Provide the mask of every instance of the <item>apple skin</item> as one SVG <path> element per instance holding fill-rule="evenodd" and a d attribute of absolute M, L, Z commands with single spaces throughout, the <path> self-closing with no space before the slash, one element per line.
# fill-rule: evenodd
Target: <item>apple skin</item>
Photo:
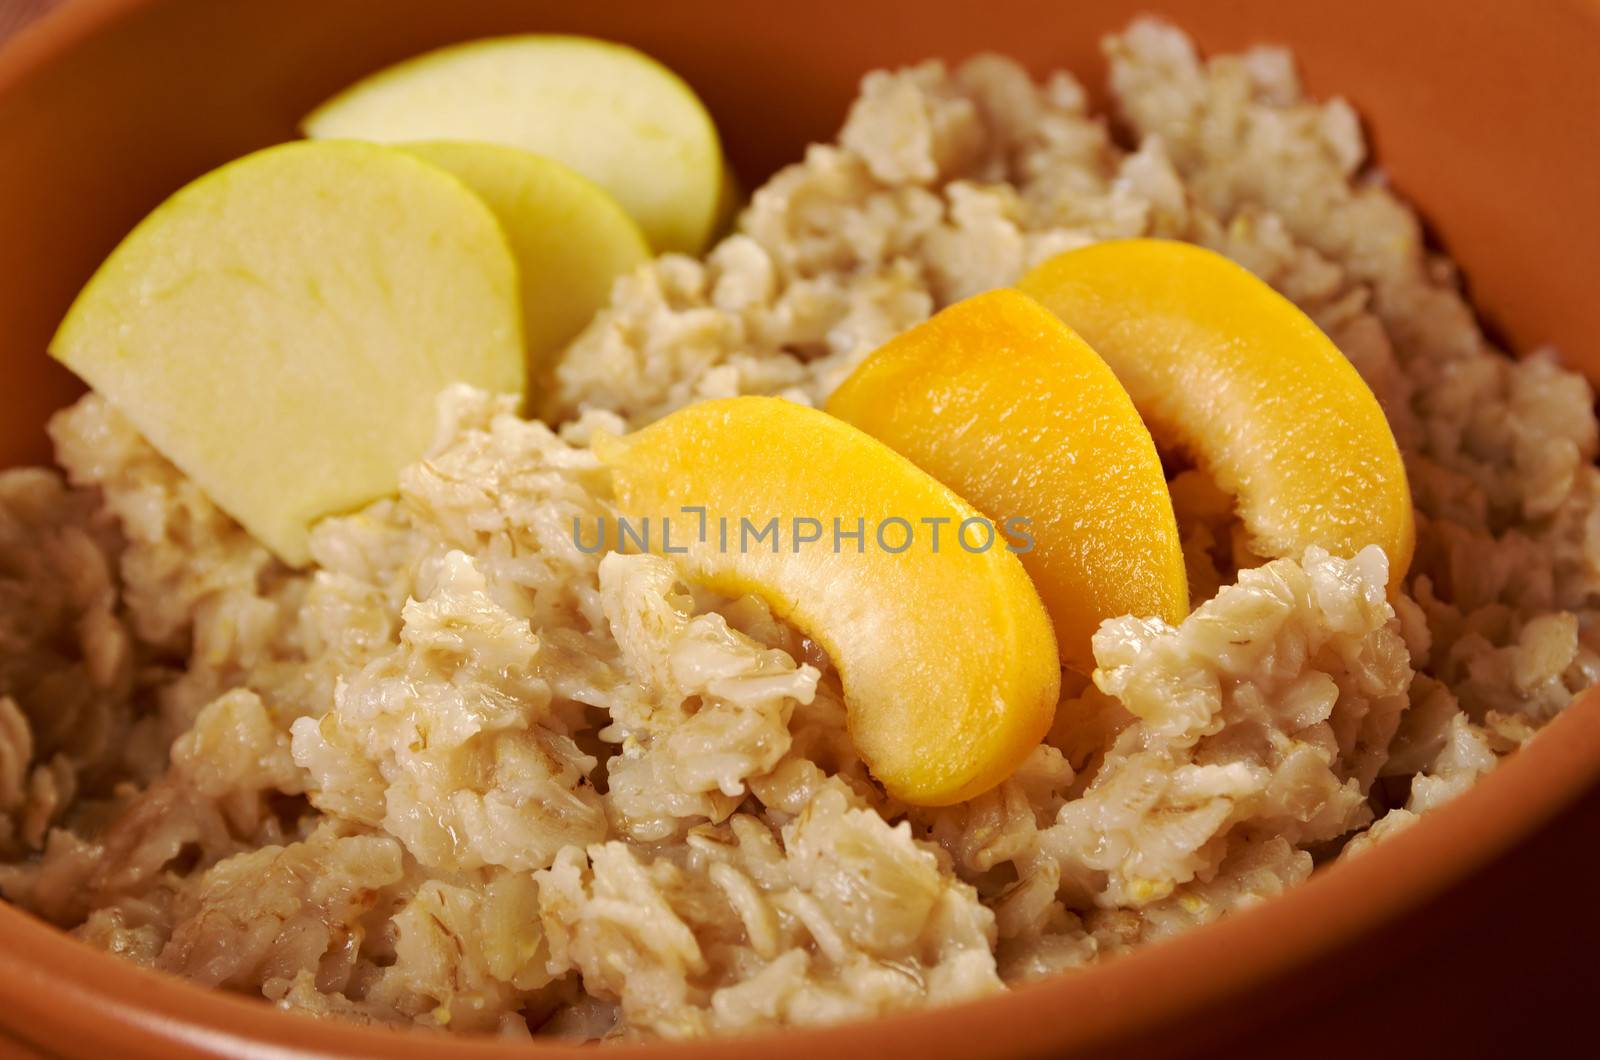
<path fill-rule="evenodd" d="M 595 184 L 560 163 L 517 148 L 480 142 L 437 141 L 407 145 L 406 150 L 458 177 L 490 207 L 504 229 L 519 269 L 524 339 L 527 348 L 530 389 L 538 390 L 551 360 L 609 301 L 614 280 L 650 259 L 650 249 L 640 229 L 615 200 Z"/>
<path fill-rule="evenodd" d="M 437 395 L 451 383 L 464 382 L 496 392 L 523 392 L 526 382 L 516 266 L 496 217 L 461 181 L 401 150 L 354 142 L 298 142 L 265 149 L 223 166 L 182 188 L 143 220 L 109 256 L 76 299 L 50 345 L 50 352 L 126 415 L 154 446 L 285 563 L 298 566 L 308 562 L 307 528 L 319 518 L 359 507 L 394 490 L 400 468 L 422 456 L 433 438 Z"/>
<path fill-rule="evenodd" d="M 304 120 L 301 127 L 309 138 L 346 138 L 391 143 L 443 140 L 492 142 L 522 148 L 566 164 L 611 193 L 635 219 L 656 252 L 701 253 L 715 230 L 723 187 L 722 151 L 715 127 L 702 102 L 681 78 L 648 56 L 624 45 L 576 36 L 524 35 L 470 41 L 429 52 L 374 73 L 325 102 Z"/>

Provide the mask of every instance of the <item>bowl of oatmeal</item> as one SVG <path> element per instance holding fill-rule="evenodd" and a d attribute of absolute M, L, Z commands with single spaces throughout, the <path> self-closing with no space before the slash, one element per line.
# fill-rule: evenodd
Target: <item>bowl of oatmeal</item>
<path fill-rule="evenodd" d="M 176 3 L 85 4 L 19 39 L 0 66 L 0 151 L 32 162 L 0 173 L 0 207 L 20 263 L 0 296 L 12 373 L 0 490 L 0 984 L 6 1033 L 57 1053 L 558 1054 L 597 1042 L 654 1054 L 1112 1051 L 1136 1040 L 1176 1045 L 1262 1001 L 1261 984 L 1309 968 L 1351 977 L 1350 947 L 1401 923 L 1579 799 L 1600 771 L 1599 641 L 1600 493 L 1583 250 L 1600 239 L 1585 54 L 1600 33 L 1590 6 L 1557 6 L 1538 21 L 1471 6 L 1441 43 L 1426 5 L 1383 5 L 1376 41 L 1351 3 L 1332 24 L 1275 10 L 1013 4 L 1004 19 L 831 8 L 777 27 L 719 9 L 518 11 L 484 3 L 392 14 Z M 583 121 L 508 124 L 482 102 L 514 89 L 543 104 L 586 76 L 620 95 Z M 628 143 L 630 105 L 670 131 L 669 155 L 585 153 Z M 1488 85 L 1467 58 L 1492 46 L 1527 79 Z"/>

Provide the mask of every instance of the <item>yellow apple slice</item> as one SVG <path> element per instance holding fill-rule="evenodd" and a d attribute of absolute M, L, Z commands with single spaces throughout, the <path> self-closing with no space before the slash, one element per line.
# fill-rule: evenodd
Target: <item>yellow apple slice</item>
<path fill-rule="evenodd" d="M 457 176 L 491 208 L 505 230 L 520 274 L 523 329 L 530 380 L 540 379 L 551 355 L 565 346 L 609 300 L 613 280 L 650 258 L 649 247 L 638 227 L 609 194 L 562 164 L 520 149 L 479 142 L 440 141 L 406 145 L 407 150 Z"/>
<path fill-rule="evenodd" d="M 525 379 L 515 265 L 504 235 L 489 209 L 456 178 L 404 152 L 363 143 L 301 143 L 266 149 L 224 166 L 181 189 L 138 225 L 106 260 L 76 300 L 49 347 L 51 353 L 117 406 L 159 450 L 250 532 L 291 565 L 307 561 L 307 528 L 321 516 L 354 508 L 394 490 L 400 468 L 421 456 L 433 435 L 437 393 L 457 380 L 500 392 L 521 392 Z"/>
<path fill-rule="evenodd" d="M 307 136 L 381 141 L 478 140 L 519 147 L 562 162 L 610 192 L 634 218 L 656 251 L 700 252 L 715 225 L 723 178 L 721 150 L 715 127 L 699 98 L 677 75 L 640 52 L 618 44 L 574 36 L 528 35 L 479 40 L 447 47 L 410 59 L 367 77 L 319 107 L 302 123 Z"/>
<path fill-rule="evenodd" d="M 1298 308 L 1248 271 L 1212 251 L 1179 242 L 1139 239 L 1097 243 L 1050 258 L 1024 277 L 1019 286 L 1053 311 L 1108 361 L 1160 443 L 1176 445 L 1191 454 L 1223 489 L 1234 495 L 1253 550 L 1264 557 L 1298 557 L 1312 544 L 1349 558 L 1371 543 L 1381 546 L 1389 557 L 1391 585 L 1398 585 L 1410 563 L 1414 540 L 1413 507 L 1404 466 L 1389 424 L 1375 396 L 1341 352 Z"/>
<path fill-rule="evenodd" d="M 755 594 L 829 653 L 841 676 L 852 739 L 867 766 L 890 793 L 909 803 L 940 806 L 970 798 L 1003 781 L 1039 742 L 1052 720 L 1061 678 L 1050 620 L 1028 576 L 999 533 L 992 547 L 972 552 L 954 542 L 956 527 L 983 517 L 951 491 L 872 437 L 824 413 L 775 398 L 741 397 L 691 405 L 623 439 L 605 438 L 595 444 L 601 461 L 610 466 L 620 509 L 655 529 L 646 547 L 676 556 L 688 577 L 729 595 Z M 927 520 L 941 520 L 946 532 L 936 550 Z"/>
<path fill-rule="evenodd" d="M 1178 530 L 1158 453 L 1128 394 L 1094 350 L 1036 301 L 1016 291 L 998 289 L 955 304 L 876 350 L 831 396 L 827 410 L 891 446 L 996 521 L 1025 517 L 1035 547 L 1020 556 L 1052 618 L 1062 662 L 1085 675 L 1095 669 L 1090 640 L 1103 620 L 1129 614 L 1178 622 L 1187 614 L 1187 578 Z"/>

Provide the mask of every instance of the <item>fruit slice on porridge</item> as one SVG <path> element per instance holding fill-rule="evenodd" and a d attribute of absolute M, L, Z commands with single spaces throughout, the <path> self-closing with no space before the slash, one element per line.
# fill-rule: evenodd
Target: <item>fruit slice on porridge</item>
<path fill-rule="evenodd" d="M 831 396 L 827 410 L 888 444 L 992 518 L 1027 517 L 1035 546 L 1020 557 L 1051 614 L 1063 663 L 1087 675 L 1095 668 L 1089 640 L 1102 621 L 1128 614 L 1179 622 L 1188 611 L 1187 575 L 1172 504 L 1156 447 L 1125 390 L 1095 351 L 1035 300 L 1016 291 L 997 290 L 959 302 L 880 347 Z"/>
<path fill-rule="evenodd" d="M 388 142 L 463 140 L 500 143 L 525 149 L 560 161 L 610 192 L 634 218 L 656 251 L 700 252 L 726 214 L 734 189 L 725 166 L 717 132 L 702 102 L 681 78 L 643 53 L 619 44 L 573 36 L 529 35 L 481 40 L 447 47 L 410 59 L 365 78 L 316 109 L 303 123 L 306 134 L 315 139 L 344 138 Z"/>
<path fill-rule="evenodd" d="M 614 280 L 650 258 L 649 247 L 637 225 L 605 191 L 562 164 L 526 151 L 497 144 L 459 141 L 441 141 L 405 145 L 405 149 L 461 179 L 493 211 L 505 231 L 519 270 L 524 341 L 527 347 L 530 381 L 537 383 L 552 355 L 570 341 L 608 301 Z"/>
<path fill-rule="evenodd" d="M 452 381 L 495 391 L 521 392 L 526 384 L 516 268 L 504 234 L 489 209 L 457 179 L 405 152 L 368 144 L 326 142 L 274 146 L 229 164 L 181 189 L 137 226 L 104 263 L 78 297 L 51 344 L 50 352 L 118 407 L 158 449 L 244 527 L 290 565 L 308 561 L 307 528 L 318 519 L 392 493 L 401 468 L 421 457 L 434 433 L 436 396 Z"/>
<path fill-rule="evenodd" d="M 999 529 L 945 486 L 876 439 L 823 412 L 775 398 L 743 397 L 694 404 L 624 438 L 601 438 L 594 448 L 611 469 L 619 508 L 655 531 L 646 547 L 676 556 L 690 578 L 732 596 L 754 594 L 826 650 L 841 675 L 853 742 L 874 775 L 892 795 L 912 804 L 944 805 L 970 798 L 1004 780 L 1038 743 L 1054 717 L 1060 677 L 1052 625 L 1036 590 Z M 996 538 L 983 550 L 980 524 L 991 525 Z M 930 519 L 938 521 L 945 536 L 935 549 Z M 956 539 L 966 524 L 967 547 Z"/>
<path fill-rule="evenodd" d="M 1349 361 L 1300 309 L 1245 269 L 1214 252 L 1190 244 L 1137 238 L 1096 244 L 1056 256 L 1035 268 L 1018 285 L 1050 308 L 1102 356 L 1121 380 L 1158 441 L 1189 453 L 1236 502 L 1254 551 L 1264 557 L 1298 557 L 1313 544 L 1341 556 L 1352 556 L 1371 543 L 1382 547 L 1390 559 L 1390 586 L 1399 585 L 1410 563 L 1414 540 L 1412 501 L 1403 462 L 1381 405 Z"/>

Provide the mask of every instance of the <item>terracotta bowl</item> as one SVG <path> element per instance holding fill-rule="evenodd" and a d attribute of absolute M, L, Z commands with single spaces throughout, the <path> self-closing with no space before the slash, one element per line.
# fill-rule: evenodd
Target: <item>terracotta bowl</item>
<path fill-rule="evenodd" d="M 1600 379 L 1600 300 L 1593 293 L 1600 248 L 1600 4 L 1587 0 L 1518 5 L 1491 0 L 1332 0 L 1292 3 L 1275 0 L 989 0 L 984 4 L 814 1 L 786 6 L 694 0 L 647 4 L 622 0 L 388 0 L 382 5 L 351 0 L 85 0 L 62 10 L 7 46 L 0 64 L 0 459 L 9 464 L 48 459 L 42 422 L 78 389 L 43 353 L 50 332 L 91 269 L 144 212 L 189 178 L 244 152 L 294 135 L 294 121 L 330 92 L 378 66 L 448 41 L 509 31 L 563 30 L 619 39 L 648 50 L 684 75 L 706 97 L 748 185 L 836 130 L 860 73 L 877 66 L 998 49 L 1041 71 L 1064 64 L 1095 85 L 1104 76 L 1096 40 L 1142 10 L 1165 11 L 1213 51 L 1269 40 L 1294 47 L 1312 91 L 1346 94 L 1369 122 L 1379 160 L 1460 263 L 1489 324 L 1518 352 L 1549 343 Z M 1355 979 L 1464 880 L 1485 876 L 1588 792 L 1600 774 L 1600 697 L 1591 693 L 1474 790 L 1398 838 L 1250 912 L 1094 968 L 970 1004 L 860 1024 L 748 1040 L 630 1050 L 637 1057 L 968 1057 L 1181 1050 L 1281 1013 L 1292 993 Z M 153 974 L 99 954 L 0 903 L 0 1022 L 7 1034 L 52 1052 L 83 1056 L 300 1056 L 483 1057 L 596 1055 L 557 1045 L 509 1046 L 322 1023 Z"/>

